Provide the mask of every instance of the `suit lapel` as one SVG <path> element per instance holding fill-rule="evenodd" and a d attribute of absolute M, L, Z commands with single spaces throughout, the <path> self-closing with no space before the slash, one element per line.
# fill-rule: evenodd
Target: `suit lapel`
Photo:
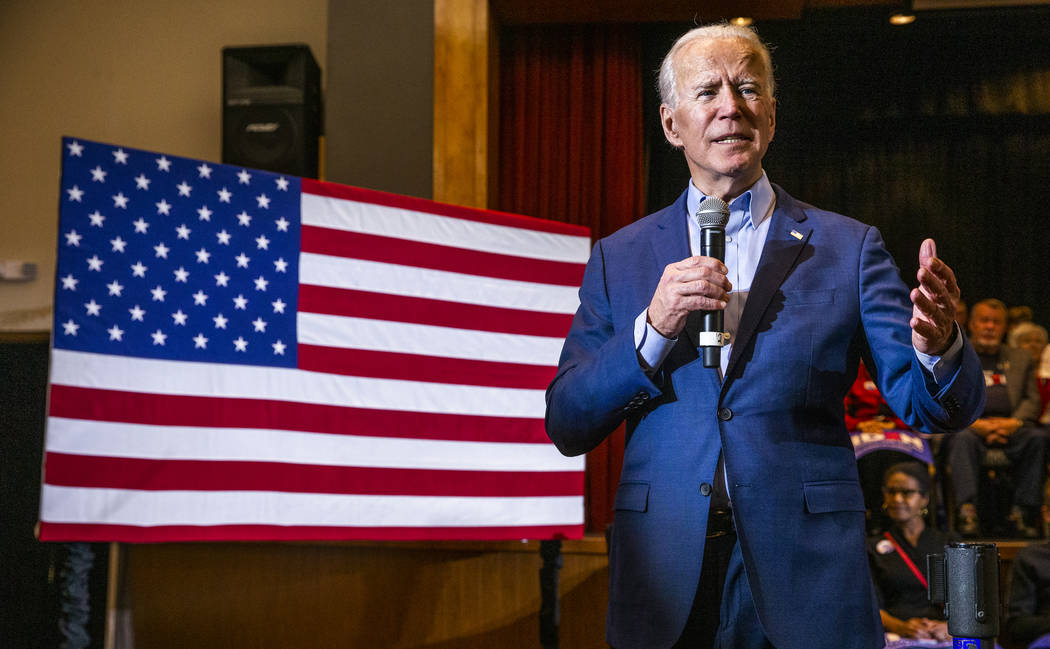
<path fill-rule="evenodd" d="M 656 218 L 654 235 L 650 239 L 656 267 L 656 277 L 659 278 L 667 265 L 689 257 L 691 253 L 688 236 L 687 212 L 686 203 L 687 192 L 683 192 L 677 200 Z"/>
<path fill-rule="evenodd" d="M 734 368 L 753 337 L 763 314 L 769 306 L 772 299 L 788 276 L 809 239 L 813 229 L 805 224 L 806 216 L 800 205 L 775 184 L 776 204 L 763 250 L 738 327 L 727 369 L 727 377 L 733 377 Z"/>

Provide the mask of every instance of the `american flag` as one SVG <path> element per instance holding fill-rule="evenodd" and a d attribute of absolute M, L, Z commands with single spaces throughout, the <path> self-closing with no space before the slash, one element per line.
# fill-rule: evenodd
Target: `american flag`
<path fill-rule="evenodd" d="M 580 537 L 583 524 L 583 459 L 561 457 L 543 433 L 544 393 L 578 302 L 577 291 L 591 242 L 585 228 L 68 138 L 63 140 L 55 311 L 40 527 L 40 539 L 59 541 L 319 540 L 503 539 Z"/>

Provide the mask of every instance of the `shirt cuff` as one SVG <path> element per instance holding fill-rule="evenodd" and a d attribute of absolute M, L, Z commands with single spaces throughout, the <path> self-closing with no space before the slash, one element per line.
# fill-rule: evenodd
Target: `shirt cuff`
<path fill-rule="evenodd" d="M 961 364 L 961 352 L 963 345 L 963 336 L 956 322 L 954 341 L 943 355 L 938 356 L 926 354 L 916 349 L 915 350 L 916 355 L 921 364 L 927 369 L 934 378 L 935 382 L 939 385 L 945 380 L 955 375 Z"/>
<path fill-rule="evenodd" d="M 676 342 L 678 338 L 670 339 L 666 338 L 647 322 L 647 308 L 636 317 L 634 329 L 634 341 L 640 365 L 647 374 L 652 374 L 663 362 Z"/>

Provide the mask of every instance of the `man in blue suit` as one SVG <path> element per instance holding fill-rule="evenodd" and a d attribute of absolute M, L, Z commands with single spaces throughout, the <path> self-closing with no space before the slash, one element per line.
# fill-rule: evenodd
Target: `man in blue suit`
<path fill-rule="evenodd" d="M 970 424 L 983 407 L 983 377 L 976 355 L 954 324 L 954 299 L 960 294 L 952 271 L 937 255 L 932 239 L 921 245 L 917 288 L 908 292 L 876 229 L 798 201 L 768 181 L 760 164 L 775 131 L 775 91 L 769 52 L 752 30 L 717 24 L 688 32 L 671 48 L 660 71 L 662 125 L 669 142 L 683 151 L 692 178 L 689 187 L 675 203 L 596 243 L 585 272 L 578 309 L 547 395 L 547 433 L 564 454 L 587 453 L 626 419 L 627 440 L 611 538 L 608 640 L 615 649 L 718 646 L 727 649 L 872 649 L 884 643 L 865 553 L 864 505 L 851 443 L 844 422 L 843 400 L 862 356 L 889 404 L 908 424 L 932 432 L 954 431 Z M 714 196 L 730 204 L 725 263 L 699 255 L 699 227 L 692 217 L 702 199 Z M 721 367 L 703 368 L 696 347 L 701 310 L 723 310 L 730 342 L 721 349 Z"/>

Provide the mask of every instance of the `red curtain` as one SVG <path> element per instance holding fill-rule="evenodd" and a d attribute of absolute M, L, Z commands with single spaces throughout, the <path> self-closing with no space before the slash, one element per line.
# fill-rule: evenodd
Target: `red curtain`
<path fill-rule="evenodd" d="M 644 182 L 645 158 L 643 143 L 641 42 L 630 26 L 610 25 L 543 26 L 509 27 L 502 32 L 500 53 L 499 186 L 498 208 L 505 211 L 589 226 L 595 239 L 605 236 L 645 214 Z M 602 531 L 612 519 L 614 495 L 622 464 L 624 436 L 622 427 L 587 457 L 587 531 Z"/>

